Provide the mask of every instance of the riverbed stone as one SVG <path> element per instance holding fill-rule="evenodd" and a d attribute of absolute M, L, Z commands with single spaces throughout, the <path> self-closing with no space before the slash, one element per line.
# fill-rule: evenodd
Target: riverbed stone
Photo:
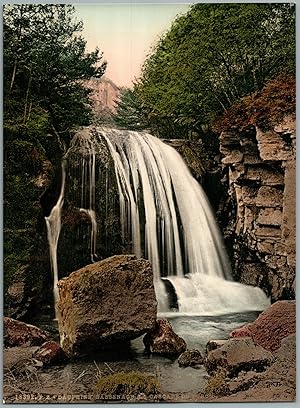
<path fill-rule="evenodd" d="M 188 367 L 199 368 L 204 364 L 204 360 L 199 350 L 195 349 L 189 349 L 191 350 L 187 350 L 180 355 L 178 359 L 178 363 L 180 367 Z"/>
<path fill-rule="evenodd" d="M 59 344 L 54 341 L 50 341 L 43 343 L 42 346 L 37 349 L 34 353 L 32 357 L 37 360 L 41 361 L 43 364 L 47 365 L 58 364 L 64 362 L 66 359 L 66 355 L 62 348 L 61 348 Z"/>
<path fill-rule="evenodd" d="M 4 343 L 4 347 L 15 347 L 20 346 L 25 347 L 38 346 L 40 345 L 49 339 L 49 334 L 37 327 L 33 325 L 29 324 L 13 319 L 9 317 L 4 317 L 3 321 Z"/>
<path fill-rule="evenodd" d="M 227 339 L 225 340 L 220 339 L 214 340 L 212 339 L 211 341 L 210 339 L 206 345 L 206 353 L 207 353 L 220 347 L 224 345 L 227 341 Z"/>
<path fill-rule="evenodd" d="M 157 308 L 157 303 L 154 290 L 152 269 L 148 260 L 138 259 L 133 255 L 116 255 L 85 267 L 70 274 L 70 276 L 59 281 L 58 322 L 62 348 L 69 355 L 75 356 L 88 353 L 100 349 L 121 347 L 155 327 Z"/>
<path fill-rule="evenodd" d="M 273 352 L 280 348 L 282 340 L 288 336 L 296 333 L 296 302 L 293 300 L 287 300 L 276 302 L 259 315 L 257 319 L 252 323 L 247 324 L 247 325 L 237 329 L 230 333 L 230 336 L 234 338 L 239 337 L 244 334 L 250 335 L 254 342 L 268 350 Z"/>
<path fill-rule="evenodd" d="M 174 331 L 170 323 L 166 319 L 157 320 L 157 321 L 154 329 L 150 331 L 144 336 L 143 340 L 145 347 L 145 351 L 148 353 L 152 353 L 161 355 L 166 356 L 178 356 L 186 350 L 187 346 L 185 340 L 177 335 Z"/>
<path fill-rule="evenodd" d="M 294 401 L 296 396 L 296 334 L 285 337 L 282 341 L 281 346 L 274 354 L 274 362 L 262 373 L 252 371 L 242 372 L 236 377 L 230 379 L 227 383 L 230 395 L 214 400 L 214 402 L 267 402 Z"/>
<path fill-rule="evenodd" d="M 222 346 L 209 352 L 205 361 L 206 368 L 209 373 L 213 373 L 221 369 L 225 369 L 230 377 L 236 376 L 239 372 L 253 370 L 264 371 L 274 360 L 273 354 L 262 347 L 254 343 L 251 337 L 242 337 L 240 338 L 234 338 L 230 339 Z"/>

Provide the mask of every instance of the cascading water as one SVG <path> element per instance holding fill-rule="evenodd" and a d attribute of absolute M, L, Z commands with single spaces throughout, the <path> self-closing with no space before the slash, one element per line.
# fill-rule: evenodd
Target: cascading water
<path fill-rule="evenodd" d="M 104 150 L 108 152 L 114 167 L 114 174 L 119 195 L 121 234 L 124 243 L 127 238 L 131 241 L 132 251 L 138 257 L 143 256 L 151 261 L 154 275 L 154 280 L 160 312 L 169 312 L 169 303 L 166 287 L 171 284 L 176 294 L 179 312 L 201 314 L 225 313 L 246 310 L 262 310 L 270 303 L 261 289 L 232 282 L 230 266 L 223 245 L 222 239 L 206 196 L 201 187 L 192 176 L 183 160 L 176 150 L 149 134 L 137 132 L 102 128 L 86 128 L 75 136 L 64 159 L 71 170 L 75 156 L 78 171 L 73 171 L 73 176 L 78 178 L 75 202 L 78 209 L 89 217 L 91 224 L 91 260 L 95 261 L 98 229 L 97 224 L 97 204 L 95 191 L 97 187 L 96 176 L 97 161 L 101 159 Z M 60 226 L 60 213 L 62 208 L 64 192 L 68 184 L 65 167 L 63 166 L 62 188 L 59 199 L 48 218 L 46 218 L 53 271 L 57 274 L 56 252 Z"/>

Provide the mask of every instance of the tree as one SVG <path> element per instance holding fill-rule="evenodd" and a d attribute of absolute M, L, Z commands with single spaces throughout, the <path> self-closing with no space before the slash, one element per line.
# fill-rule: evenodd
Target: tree
<path fill-rule="evenodd" d="M 141 77 L 134 90 L 147 119 L 155 128 L 159 122 L 163 131 L 168 127 L 187 135 L 191 130 L 199 133 L 217 117 L 239 99 L 261 89 L 268 80 L 283 72 L 295 73 L 295 6 L 287 4 L 199 4 L 191 7 L 188 13 L 176 19 L 171 28 L 155 47 L 143 66 Z"/>
<path fill-rule="evenodd" d="M 67 144 L 72 127 L 89 124 L 91 116 L 91 111 L 88 98 L 89 92 L 84 86 L 84 80 L 91 77 L 101 77 L 105 71 L 106 63 L 101 61 L 102 55 L 98 49 L 90 53 L 85 52 L 86 42 L 79 34 L 82 29 L 82 23 L 74 20 L 74 7 L 67 5 L 30 5 L 5 5 L 4 10 L 4 110 L 4 128 L 8 137 L 17 133 L 21 129 L 22 134 L 26 133 L 30 136 L 37 136 L 36 131 L 54 133 L 60 136 Z"/>
<path fill-rule="evenodd" d="M 136 94 L 133 89 L 127 88 L 123 88 L 120 95 L 119 100 L 117 103 L 117 108 L 116 112 L 114 116 L 114 121 L 117 126 L 128 129 L 133 130 L 142 130 L 147 129 L 148 125 L 147 119 L 145 116 L 139 100 L 138 99 Z"/>
<path fill-rule="evenodd" d="M 102 77 L 107 64 L 102 61 L 102 55 L 98 49 L 90 53 L 86 53 L 86 41 L 79 35 L 83 24 L 74 19 L 74 7 L 67 5 L 18 4 L 4 6 L 3 20 L 4 100 L 4 239 L 5 307 L 11 306 L 6 288 L 15 281 L 24 283 L 23 304 L 19 304 L 18 313 L 25 313 L 30 302 L 34 296 L 33 289 L 43 292 L 47 287 L 45 282 L 50 281 L 50 268 L 45 227 L 40 199 L 48 188 L 47 210 L 51 209 L 55 202 L 60 189 L 59 176 L 60 162 L 72 136 L 72 129 L 89 124 L 92 118 L 90 104 L 88 97 L 90 91 L 84 87 L 85 80 L 91 77 Z M 6 313 L 15 313 L 13 308 Z"/>

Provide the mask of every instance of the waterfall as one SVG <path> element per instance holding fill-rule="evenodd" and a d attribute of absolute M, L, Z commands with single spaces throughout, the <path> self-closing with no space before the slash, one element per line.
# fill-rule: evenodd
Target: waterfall
<path fill-rule="evenodd" d="M 176 294 L 179 311 L 183 313 L 221 313 L 250 310 L 262 310 L 270 303 L 261 289 L 237 283 L 232 280 L 230 265 L 225 251 L 223 241 L 207 198 L 202 188 L 192 175 L 177 151 L 157 138 L 147 133 L 103 128 L 86 128 L 76 134 L 65 157 L 68 166 L 72 169 L 72 161 L 76 161 L 79 172 L 73 171 L 73 176 L 78 178 L 78 186 L 76 206 L 89 217 L 91 224 L 90 246 L 92 263 L 96 258 L 97 238 L 99 234 L 97 223 L 97 214 L 99 210 L 95 192 L 97 188 L 96 175 L 97 162 L 101 162 L 105 151 L 109 156 L 113 167 L 120 208 L 120 228 L 123 245 L 127 240 L 131 242 L 131 251 L 138 257 L 142 256 L 151 261 L 154 275 L 154 281 L 160 312 L 169 312 L 168 286 L 172 285 Z M 63 177 L 61 193 L 56 205 L 47 219 L 48 235 L 53 270 L 57 272 L 56 252 L 60 226 L 60 217 L 65 189 L 66 170 L 63 165 Z"/>
<path fill-rule="evenodd" d="M 60 233 L 61 227 L 61 212 L 63 205 L 64 199 L 65 183 L 66 175 L 65 168 L 66 164 L 64 160 L 62 162 L 62 175 L 61 188 L 58 200 L 56 204 L 53 208 L 49 216 L 45 218 L 47 229 L 47 235 L 49 246 L 51 268 L 53 276 L 53 292 L 55 308 L 55 316 L 57 319 L 57 313 L 56 306 L 59 299 L 58 294 L 58 290 L 57 286 L 58 280 L 57 250 L 58 241 Z"/>

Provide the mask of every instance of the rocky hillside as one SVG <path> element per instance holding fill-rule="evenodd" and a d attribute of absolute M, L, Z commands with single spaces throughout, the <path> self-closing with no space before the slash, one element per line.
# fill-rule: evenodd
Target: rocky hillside
<path fill-rule="evenodd" d="M 252 98 L 248 115 L 240 109 L 232 119 L 232 127 L 230 128 L 229 114 L 223 121 L 223 130 L 220 135 L 221 164 L 223 172 L 223 183 L 227 190 L 219 216 L 227 244 L 232 253 L 232 261 L 236 279 L 248 284 L 261 286 L 273 300 L 295 298 L 295 285 L 296 185 L 296 139 L 294 105 L 294 87 L 292 81 L 285 88 L 286 82 L 280 88 L 277 81 L 256 98 Z"/>
<path fill-rule="evenodd" d="M 115 113 L 116 109 L 115 105 L 118 98 L 120 94 L 120 90 L 114 82 L 109 79 L 105 77 L 99 78 L 93 78 L 86 82 L 86 86 L 92 90 L 91 97 L 96 118 L 106 119 L 110 118 L 112 113 Z"/>

